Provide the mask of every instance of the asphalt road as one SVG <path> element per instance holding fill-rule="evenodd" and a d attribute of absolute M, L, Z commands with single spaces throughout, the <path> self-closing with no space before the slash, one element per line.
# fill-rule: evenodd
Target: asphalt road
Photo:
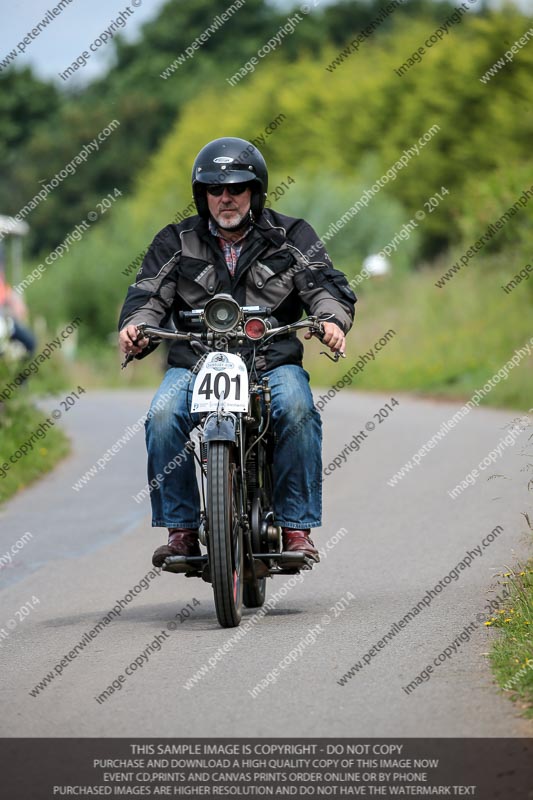
<path fill-rule="evenodd" d="M 522 512 L 528 503 L 521 451 L 525 432 L 478 481 L 453 500 L 447 493 L 498 444 L 513 413 L 475 409 L 393 488 L 386 482 L 459 407 L 458 403 L 434 403 L 397 395 L 399 402 L 381 423 L 375 416 L 391 396 L 342 391 L 324 407 L 324 466 L 328 465 L 361 430 L 360 445 L 324 481 L 324 527 L 313 536 L 328 556 L 300 581 L 278 578 L 269 581 L 269 594 L 279 591 L 278 602 L 240 637 L 217 626 L 210 584 L 166 573 L 154 578 L 125 604 L 121 614 L 100 630 L 72 660 L 60 661 L 151 570 L 151 550 L 165 539 L 161 529 L 151 529 L 148 504 L 133 501 L 146 482 L 143 433 L 138 433 L 78 492 L 71 487 L 146 410 L 150 395 L 146 392 L 94 392 L 84 395 L 62 420 L 73 440 L 73 453 L 55 471 L 8 503 L 0 512 L 0 556 L 29 531 L 32 536 L 0 571 L 1 735 L 38 737 L 259 736 L 530 736 L 531 728 L 492 683 L 486 655 L 495 632 L 482 625 L 494 575 L 528 551 Z M 358 672 L 342 686 L 337 681 L 415 605 L 498 525 L 503 529 L 427 606 L 372 653 Z M 463 637 L 460 647 L 408 695 L 403 689 L 473 622 L 478 626 Z M 185 683 L 211 658 L 211 668 L 188 690 Z M 33 697 L 29 692 L 50 672 L 56 676 Z M 116 687 L 106 700 L 95 700 L 115 679 Z M 136 658 L 140 662 L 123 681 L 119 677 Z M 271 684 L 251 694 L 269 672 Z M 189 605 L 190 616 L 174 617 Z M 246 610 L 244 621 L 253 619 L 254 611 Z"/>

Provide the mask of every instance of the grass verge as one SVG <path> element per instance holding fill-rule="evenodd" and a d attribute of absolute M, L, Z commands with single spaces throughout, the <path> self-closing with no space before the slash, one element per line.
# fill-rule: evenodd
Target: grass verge
<path fill-rule="evenodd" d="M 500 608 L 485 624 L 500 630 L 500 635 L 493 645 L 490 655 L 492 670 L 499 685 L 512 701 L 518 703 L 526 717 L 533 718 L 533 558 L 523 567 L 518 567 L 511 572 L 504 573 L 509 591 L 504 608 Z"/>
<path fill-rule="evenodd" d="M 68 438 L 60 428 L 54 426 L 45 430 L 39 427 L 44 420 L 44 415 L 25 400 L 18 399 L 14 401 L 0 404 L 0 488 L 0 504 L 4 502 L 18 491 L 50 470 L 71 450 Z M 39 428 L 41 432 L 35 442 L 27 445 L 27 453 L 17 457 L 16 453 L 31 437 Z"/>
<path fill-rule="evenodd" d="M 308 347 L 306 365 L 315 386 L 330 386 L 340 379 L 363 355 L 373 349 L 375 358 L 369 356 L 363 369 L 355 374 L 351 388 L 375 391 L 400 391 L 460 401 L 466 400 L 513 357 L 515 350 L 529 346 L 531 351 L 483 399 L 482 404 L 524 410 L 530 409 L 533 390 L 532 369 L 533 355 L 531 323 L 531 308 L 533 300 L 533 278 L 507 295 L 501 287 L 523 262 L 522 254 L 488 256 L 474 268 L 459 275 L 442 291 L 434 283 L 449 264 L 451 257 L 443 257 L 431 268 L 384 280 L 367 280 L 359 286 L 355 323 L 347 338 L 347 358 L 334 365 L 318 353 L 323 347 Z M 381 349 L 376 344 L 390 329 L 395 333 Z"/>

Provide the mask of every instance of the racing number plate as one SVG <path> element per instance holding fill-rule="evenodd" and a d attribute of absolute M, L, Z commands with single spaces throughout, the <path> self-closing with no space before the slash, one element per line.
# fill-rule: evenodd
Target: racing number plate
<path fill-rule="evenodd" d="M 217 411 L 220 396 L 224 395 L 224 405 L 226 410 L 247 412 L 248 408 L 248 375 L 246 367 L 240 356 L 229 353 L 216 352 L 209 355 L 197 376 L 194 385 L 192 398 L 191 411 L 196 412 Z"/>

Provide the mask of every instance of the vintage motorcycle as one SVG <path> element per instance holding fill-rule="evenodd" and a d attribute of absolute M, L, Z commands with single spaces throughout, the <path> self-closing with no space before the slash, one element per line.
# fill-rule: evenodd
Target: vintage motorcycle
<path fill-rule="evenodd" d="M 266 577 L 311 569 L 315 560 L 301 552 L 281 552 L 281 528 L 275 524 L 272 497 L 272 457 L 274 440 L 271 425 L 271 396 L 268 377 L 259 378 L 255 366 L 256 356 L 272 339 L 304 328 L 322 339 L 324 318 L 310 317 L 289 325 L 278 326 L 268 307 L 254 306 L 241 307 L 230 294 L 218 294 L 209 300 L 203 309 L 179 312 L 179 321 L 186 324 L 188 331 L 171 331 L 146 324 L 138 324 L 138 339 L 146 338 L 152 343 L 167 340 L 188 340 L 199 359 L 193 370 L 196 375 L 191 400 L 191 411 L 201 414 L 199 429 L 199 455 L 192 439 L 186 444 L 200 468 L 202 507 L 199 534 L 201 543 L 207 547 L 207 555 L 196 557 L 172 556 L 165 559 L 162 569 L 169 572 L 185 572 L 186 577 L 199 577 L 212 584 L 217 618 L 222 627 L 234 627 L 240 624 L 243 603 L 248 608 L 260 607 L 265 602 Z M 251 356 L 246 362 L 240 354 L 228 351 L 250 343 Z M 128 355 L 123 367 L 134 357 Z"/>

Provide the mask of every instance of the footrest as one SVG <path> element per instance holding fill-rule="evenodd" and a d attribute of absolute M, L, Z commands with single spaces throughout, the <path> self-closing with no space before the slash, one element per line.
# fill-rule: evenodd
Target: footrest
<path fill-rule="evenodd" d="M 303 570 L 311 570 L 316 562 L 314 559 L 308 557 L 304 557 L 301 561 L 297 562 L 287 562 L 283 560 L 279 562 L 279 567 L 280 571 L 285 572 L 296 570 L 300 571 Z"/>
<path fill-rule="evenodd" d="M 301 561 L 305 557 L 305 553 L 302 551 L 285 551 L 287 552 L 275 553 L 254 553 L 253 555 L 254 559 L 264 559 L 266 558 L 278 561 L 282 559 L 297 561 Z"/>
<path fill-rule="evenodd" d="M 271 556 L 276 562 L 282 572 L 286 573 L 290 571 L 309 570 L 319 561 L 319 558 L 311 556 L 302 551 L 287 551 L 276 554 L 271 554 Z"/>
<path fill-rule="evenodd" d="M 183 556 L 168 556 L 165 560 L 162 566 L 162 570 L 170 572 L 179 573 L 195 571 L 200 573 L 207 561 L 207 556 L 193 556 L 189 557 Z"/>
<path fill-rule="evenodd" d="M 309 560 L 315 563 L 319 558 L 312 556 L 304 551 L 285 551 L 279 554 L 280 560 L 290 562 L 294 561 Z"/>

